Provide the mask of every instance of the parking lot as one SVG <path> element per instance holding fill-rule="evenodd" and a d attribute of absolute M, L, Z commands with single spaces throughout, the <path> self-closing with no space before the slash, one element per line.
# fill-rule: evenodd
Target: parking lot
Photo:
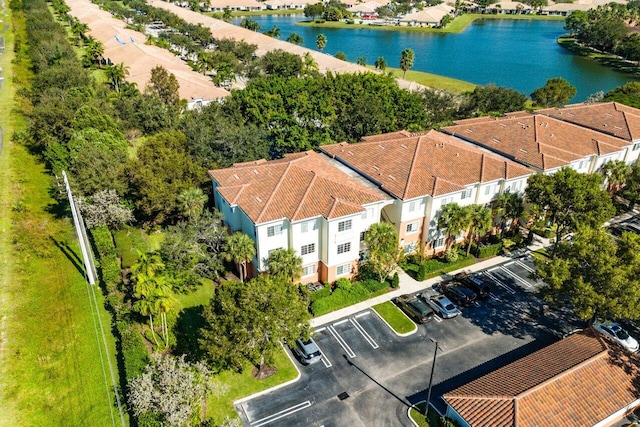
<path fill-rule="evenodd" d="M 321 362 L 308 366 L 298 364 L 302 377 L 291 385 L 236 405 L 236 409 L 245 425 L 253 427 L 268 426 L 357 426 L 412 425 L 405 412 L 410 405 L 425 398 L 436 341 L 439 347 L 432 397 L 437 396 L 481 375 L 554 341 L 578 325 L 569 313 L 545 310 L 542 302 L 533 297 L 532 292 L 542 284 L 529 277 L 534 268 L 531 258 L 525 257 L 511 260 L 482 272 L 493 282 L 490 298 L 463 309 L 462 314 L 452 319 L 436 318 L 424 325 L 419 325 L 416 333 L 403 337 L 397 335 L 370 309 L 316 328 L 315 339 L 324 357 Z"/>

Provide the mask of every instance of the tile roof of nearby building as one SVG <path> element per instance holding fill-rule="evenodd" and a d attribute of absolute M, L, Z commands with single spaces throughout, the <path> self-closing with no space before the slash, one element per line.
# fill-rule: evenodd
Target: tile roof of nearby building
<path fill-rule="evenodd" d="M 87 0 L 67 0 L 67 4 L 70 8 L 70 14 L 88 25 L 90 29 L 88 33 L 104 44 L 104 57 L 111 59 L 114 64 L 124 63 L 129 70 L 130 75 L 126 77 L 127 81 L 136 83 L 142 92 L 151 78 L 151 70 L 156 66 L 162 66 L 175 76 L 178 81 L 180 98 L 189 100 L 200 98 L 206 100 L 220 99 L 228 96 L 229 92 L 214 85 L 210 78 L 194 71 L 183 61 L 167 50 L 154 46 L 145 44 L 147 38 L 144 34 L 128 29 L 123 21 L 113 18 L 110 13 L 102 10 L 96 5 Z"/>
<path fill-rule="evenodd" d="M 537 111 L 534 113 L 545 115 L 586 127 L 629 141 L 640 140 L 640 109 L 638 109 L 614 102 L 607 103 L 594 103 L 573 105 L 562 108 L 551 108 Z"/>
<path fill-rule="evenodd" d="M 512 161 L 502 159 L 495 155 L 434 130 L 424 133 L 412 134 L 405 131 L 367 137 L 364 142 L 352 144 L 344 143 L 322 146 L 320 150 L 346 164 L 368 177 L 371 181 L 375 182 L 385 191 L 400 199 L 409 199 L 426 195 L 437 196 L 463 190 L 470 184 L 531 175 L 533 171 Z"/>
<path fill-rule="evenodd" d="M 209 175 L 220 185 L 216 189 L 229 204 L 239 206 L 254 223 L 259 224 L 283 218 L 293 221 L 320 216 L 331 219 L 365 211 L 362 205 L 384 200 L 384 196 L 368 188 L 332 165 L 323 155 L 309 151 L 301 153 L 290 154 L 281 159 L 270 161 L 263 160 L 237 164 L 230 168 L 209 171 Z"/>
<path fill-rule="evenodd" d="M 444 16 L 450 14 L 455 8 L 443 3 L 435 6 L 427 7 L 422 10 L 412 13 L 406 15 L 400 19 L 400 22 L 434 23 L 440 23 L 440 22 Z"/>
<path fill-rule="evenodd" d="M 456 121 L 456 125 L 442 128 L 442 131 L 483 147 L 519 162 L 543 170 L 547 170 L 565 166 L 574 161 L 593 155 L 604 155 L 622 150 L 628 143 L 612 136 L 547 116 L 518 112 L 512 117 L 493 118 L 487 117 Z"/>
<path fill-rule="evenodd" d="M 589 329 L 570 336 L 445 394 L 442 398 L 473 427 L 500 427 L 589 426 L 598 423 L 638 399 L 640 392 L 636 377 L 639 372 L 640 361 L 620 348 L 609 347 L 604 339 Z"/>

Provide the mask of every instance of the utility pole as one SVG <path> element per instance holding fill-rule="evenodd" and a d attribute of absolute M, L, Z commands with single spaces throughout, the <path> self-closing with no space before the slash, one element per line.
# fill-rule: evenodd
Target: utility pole
<path fill-rule="evenodd" d="M 429 411 L 429 404 L 432 390 L 432 386 L 435 367 L 437 354 L 439 347 L 439 345 L 437 341 L 431 338 L 429 338 L 431 342 L 433 342 L 435 345 L 433 360 L 431 370 L 428 388 L 428 392 L 427 396 L 425 414 L 425 418 L 426 418 Z"/>

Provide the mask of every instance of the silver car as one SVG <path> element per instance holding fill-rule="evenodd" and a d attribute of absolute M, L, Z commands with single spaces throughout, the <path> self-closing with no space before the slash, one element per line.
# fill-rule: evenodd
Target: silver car
<path fill-rule="evenodd" d="M 292 349 L 296 356 L 297 356 L 301 363 L 307 365 L 315 363 L 321 360 L 322 356 L 319 348 L 312 337 L 307 340 L 299 339 L 295 340 L 295 344 Z"/>
<path fill-rule="evenodd" d="M 612 339 L 626 349 L 632 352 L 638 351 L 639 347 L 638 341 L 627 333 L 619 324 L 612 322 L 604 322 L 596 321 L 593 325 L 596 330 Z"/>
<path fill-rule="evenodd" d="M 455 317 L 460 313 L 459 309 L 445 296 L 441 295 L 430 296 L 423 292 L 422 297 L 435 311 L 439 313 L 442 318 L 447 319 Z"/>

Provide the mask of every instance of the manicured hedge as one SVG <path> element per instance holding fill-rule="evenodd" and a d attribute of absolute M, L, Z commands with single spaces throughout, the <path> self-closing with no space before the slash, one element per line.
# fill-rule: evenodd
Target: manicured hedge
<path fill-rule="evenodd" d="M 91 234 L 95 248 L 98 254 L 98 264 L 100 276 L 103 282 L 106 286 L 108 290 L 113 290 L 121 282 L 122 278 L 120 265 L 110 231 L 106 227 L 98 227 L 91 230 Z"/>
<path fill-rule="evenodd" d="M 370 292 L 361 282 L 357 282 L 349 287 L 338 287 L 327 297 L 316 299 L 311 305 L 311 311 L 314 316 L 319 316 L 357 303 L 365 300 L 370 297 Z"/>
<path fill-rule="evenodd" d="M 472 251 L 477 258 L 485 258 L 497 255 L 501 251 L 502 247 L 502 243 L 500 242 L 495 244 L 480 246 L 472 245 Z"/>
<path fill-rule="evenodd" d="M 139 332 L 134 326 L 124 321 L 118 321 L 116 325 L 118 331 L 120 335 L 120 339 L 121 351 L 125 373 L 125 377 L 128 381 L 141 375 L 149 361 L 148 352 L 145 346 L 142 338 Z"/>

